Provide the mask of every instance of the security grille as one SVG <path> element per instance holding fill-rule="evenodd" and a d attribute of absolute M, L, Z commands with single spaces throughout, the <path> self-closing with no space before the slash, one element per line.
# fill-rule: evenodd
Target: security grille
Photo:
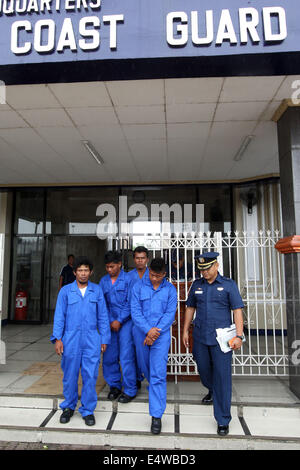
<path fill-rule="evenodd" d="M 267 376 L 271 375 L 282 376 L 288 375 L 288 364 L 286 326 L 286 316 L 283 259 L 275 248 L 276 242 L 281 238 L 279 231 L 260 231 L 256 233 L 239 232 L 217 233 L 202 233 L 183 236 L 168 236 L 163 234 L 144 237 L 144 244 L 150 251 L 153 257 L 158 256 L 164 257 L 171 273 L 172 256 L 178 261 L 182 254 L 184 261 L 183 268 L 184 274 L 181 278 L 178 263 L 175 274 L 171 280 L 177 289 L 178 299 L 178 306 L 175 321 L 172 327 L 172 341 L 169 355 L 168 370 L 169 375 L 179 376 L 196 375 L 197 371 L 191 351 L 185 349 L 181 339 L 184 319 L 185 304 L 192 281 L 198 276 L 197 270 L 194 259 L 195 254 L 210 251 L 216 251 L 220 253 L 219 260 L 221 274 L 232 278 L 237 282 L 245 305 L 244 312 L 244 318 L 246 342 L 241 349 L 233 354 L 233 375 L 240 376 Z M 192 268 L 192 279 L 187 278 L 189 268 Z"/>

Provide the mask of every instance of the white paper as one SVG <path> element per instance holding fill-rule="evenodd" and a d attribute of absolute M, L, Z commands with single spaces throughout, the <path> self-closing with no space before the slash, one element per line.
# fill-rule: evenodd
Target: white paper
<path fill-rule="evenodd" d="M 220 346 L 221 350 L 225 353 L 226 353 L 233 350 L 228 345 L 228 341 L 235 337 L 236 335 L 236 328 L 235 324 L 233 324 L 229 327 L 216 329 L 217 336 L 216 339 Z M 245 341 L 244 334 L 243 336 L 243 342 Z"/>

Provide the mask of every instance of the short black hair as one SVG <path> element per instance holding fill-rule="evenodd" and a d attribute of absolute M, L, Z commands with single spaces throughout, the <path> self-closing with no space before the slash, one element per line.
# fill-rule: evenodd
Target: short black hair
<path fill-rule="evenodd" d="M 73 254 L 69 254 L 67 257 L 68 260 L 71 256 L 72 257 L 75 258 Z"/>
<path fill-rule="evenodd" d="M 104 259 L 105 264 L 113 263 L 117 263 L 122 262 L 122 255 L 121 253 L 117 251 L 111 251 L 113 250 L 106 252 Z"/>
<path fill-rule="evenodd" d="M 90 259 L 85 256 L 80 256 L 75 259 L 73 267 L 73 271 L 76 272 L 79 267 L 84 265 L 85 266 L 89 266 L 91 272 L 93 269 L 93 264 L 90 260 Z"/>
<path fill-rule="evenodd" d="M 165 262 L 163 258 L 155 258 L 151 261 L 150 268 L 150 269 L 156 273 L 161 273 L 166 271 L 166 269 Z"/>
<path fill-rule="evenodd" d="M 135 248 L 133 253 L 134 257 L 136 253 L 145 253 L 148 259 L 149 255 L 149 251 L 146 247 L 142 246 L 139 246 Z"/>

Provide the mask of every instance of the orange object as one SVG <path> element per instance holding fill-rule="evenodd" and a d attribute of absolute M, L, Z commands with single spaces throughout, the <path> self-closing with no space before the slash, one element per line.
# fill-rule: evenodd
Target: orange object
<path fill-rule="evenodd" d="M 236 338 L 235 336 L 233 339 L 232 337 L 232 339 L 228 341 L 228 345 L 232 348 L 233 342 Z"/>
<path fill-rule="evenodd" d="M 300 252 L 300 236 L 298 235 L 292 235 L 294 236 L 286 237 L 281 239 L 276 243 L 275 248 L 282 254 L 295 253 Z"/>

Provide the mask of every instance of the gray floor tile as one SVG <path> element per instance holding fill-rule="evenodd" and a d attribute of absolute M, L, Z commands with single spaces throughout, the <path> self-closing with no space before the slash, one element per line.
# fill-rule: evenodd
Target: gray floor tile
<path fill-rule="evenodd" d="M 24 351 L 37 351 L 53 353 L 54 349 L 54 345 L 49 342 L 49 344 L 47 343 L 33 343 L 28 344 L 24 347 Z"/>
<path fill-rule="evenodd" d="M 17 352 L 10 356 L 10 359 L 13 360 L 25 361 L 40 362 L 44 361 L 50 357 L 51 353 L 52 352 L 46 351 L 37 351 L 23 350 Z"/>
<path fill-rule="evenodd" d="M 8 357 L 6 364 L 2 365 L 0 365 L 0 378 L 2 372 L 19 372 L 19 373 L 23 371 L 32 365 L 32 361 L 28 360 L 24 361 L 16 360 L 12 360 Z"/>
<path fill-rule="evenodd" d="M 180 433 L 195 434 L 193 435 L 202 434 L 217 434 L 217 424 L 213 416 L 202 416 L 180 415 Z M 229 425 L 230 433 L 231 435 L 235 435 L 244 436 L 244 432 L 239 420 L 237 417 L 233 417 Z"/>
<path fill-rule="evenodd" d="M 0 425 L 5 426 L 5 425 L 12 426 L 17 426 L 38 427 L 45 419 L 49 415 L 49 410 L 42 409 L 24 408 L 5 408 L 1 407 L 0 410 Z"/>
<path fill-rule="evenodd" d="M 300 438 L 300 409 L 289 408 L 285 408 L 251 407 L 244 407 L 243 416 L 252 435 L 257 436 L 266 436 L 273 437 L 271 436 L 284 437 L 296 437 Z"/>
<path fill-rule="evenodd" d="M 0 372 L 0 387 L 3 389 L 7 387 L 12 383 L 16 381 L 19 378 L 23 376 L 19 373 L 15 372 Z"/>
<path fill-rule="evenodd" d="M 127 413 L 118 413 L 115 420 L 113 425 L 112 430 L 117 431 L 129 431 L 146 432 L 150 432 L 151 420 L 151 416 L 147 413 L 134 413 L 130 416 L 130 420 Z M 169 414 L 164 414 L 162 418 L 162 432 L 174 433 L 174 416 Z"/>
<path fill-rule="evenodd" d="M 30 397 L 26 396 L 15 396 L 9 395 L 11 396 L 0 396 L 0 408 L 28 408 L 47 409 L 51 410 L 53 407 L 53 399 L 51 398 Z"/>
<path fill-rule="evenodd" d="M 29 346 L 31 344 L 27 342 L 22 343 L 16 342 L 12 342 L 6 341 L 6 350 L 9 351 L 18 351 L 23 349 Z"/>
<path fill-rule="evenodd" d="M 96 423 L 94 426 L 90 427 L 86 425 L 83 419 L 78 411 L 75 412 L 70 421 L 66 424 L 61 424 L 59 421 L 62 411 L 58 410 L 46 425 L 46 428 L 50 428 L 53 427 L 57 429 L 78 429 L 85 430 L 89 429 L 94 431 L 97 430 L 106 430 L 111 417 L 111 412 L 100 411 L 102 412 L 95 411 L 94 415 L 95 417 Z"/>
<path fill-rule="evenodd" d="M 16 391 L 17 393 L 23 392 L 34 383 L 41 378 L 39 377 L 41 376 L 28 375 L 24 375 L 20 377 L 14 382 L 10 383 L 8 387 L 7 386 L 7 391 L 10 392 Z"/>

